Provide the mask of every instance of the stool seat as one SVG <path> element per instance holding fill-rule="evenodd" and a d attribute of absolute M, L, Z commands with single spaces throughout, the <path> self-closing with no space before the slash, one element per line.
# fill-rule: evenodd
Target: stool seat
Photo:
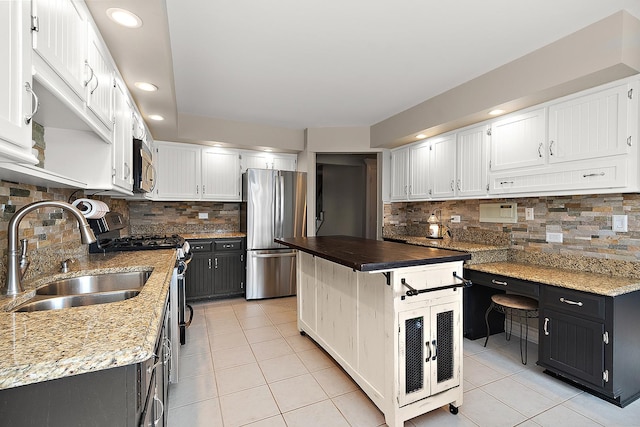
<path fill-rule="evenodd" d="M 506 339 L 510 340 L 512 328 L 513 315 L 519 316 L 520 322 L 520 345 L 521 359 L 522 363 L 526 365 L 527 361 L 527 353 L 528 331 L 529 330 L 528 319 L 538 317 L 538 301 L 532 298 L 526 296 L 514 294 L 504 294 L 495 294 L 491 296 L 491 303 L 485 314 L 485 318 L 487 330 L 487 334 L 484 346 L 486 347 L 490 334 L 488 315 L 493 310 L 504 313 L 508 322 L 509 329 L 505 326 Z M 525 325 L 525 334 L 523 338 L 523 321 Z"/>
<path fill-rule="evenodd" d="M 520 295 L 512 294 L 494 294 L 491 298 L 494 303 L 509 308 L 513 309 L 526 310 L 538 310 L 538 303 L 535 299 L 528 297 Z"/>

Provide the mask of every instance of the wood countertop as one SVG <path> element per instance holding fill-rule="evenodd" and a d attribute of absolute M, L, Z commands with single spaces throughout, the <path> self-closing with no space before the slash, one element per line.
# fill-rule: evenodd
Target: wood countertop
<path fill-rule="evenodd" d="M 314 255 L 359 271 L 375 271 L 455 261 L 463 261 L 471 258 L 470 254 L 457 251 L 409 245 L 400 243 L 359 238 L 347 236 L 319 236 L 313 237 L 283 238 L 275 239 L 277 243 Z"/>
<path fill-rule="evenodd" d="M 163 319 L 163 313 L 176 257 L 176 250 L 150 250 L 135 252 L 135 256 L 130 252 L 88 255 L 73 263 L 70 272 L 50 275 L 24 284 L 26 291 L 15 297 L 0 297 L 0 348 L 0 389 L 4 389 L 79 374 L 138 363 L 152 357 Z M 33 296 L 37 287 L 57 279 L 93 274 L 120 272 L 127 271 L 152 271 L 140 294 L 128 300 L 104 304 L 34 312 L 10 312 L 11 309 Z"/>

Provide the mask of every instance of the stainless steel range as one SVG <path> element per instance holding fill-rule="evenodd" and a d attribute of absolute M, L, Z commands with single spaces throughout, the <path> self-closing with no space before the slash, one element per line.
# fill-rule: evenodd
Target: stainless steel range
<path fill-rule="evenodd" d="M 182 237 L 178 235 L 137 235 L 121 236 L 121 232 L 126 226 L 123 216 L 116 212 L 109 212 L 103 218 L 87 220 L 98 240 L 89 246 L 89 253 L 103 253 L 146 250 L 177 249 L 177 258 L 170 285 L 169 305 L 170 315 L 169 339 L 173 344 L 171 354 L 170 382 L 177 383 L 179 377 L 178 368 L 179 350 L 180 346 L 174 345 L 179 341 L 181 345 L 186 343 L 186 329 L 191 323 L 193 316 L 193 309 L 186 303 L 185 290 L 185 275 L 191 256 L 189 243 Z M 189 310 L 189 319 L 187 320 L 185 314 Z"/>

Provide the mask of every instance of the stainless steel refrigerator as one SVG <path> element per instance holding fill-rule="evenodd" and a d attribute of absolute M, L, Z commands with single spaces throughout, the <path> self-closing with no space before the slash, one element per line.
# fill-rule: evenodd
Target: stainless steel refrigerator
<path fill-rule="evenodd" d="M 246 296 L 247 300 L 296 295 L 296 251 L 274 242 L 275 237 L 295 237 L 306 236 L 306 173 L 265 169 L 248 169 L 243 175 L 243 202 L 241 206 L 241 231 L 246 232 L 247 250 L 247 267 Z"/>

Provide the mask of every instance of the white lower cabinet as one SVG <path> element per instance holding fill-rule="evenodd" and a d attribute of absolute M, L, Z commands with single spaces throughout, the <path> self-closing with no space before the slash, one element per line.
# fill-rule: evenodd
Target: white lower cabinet
<path fill-rule="evenodd" d="M 298 328 L 312 338 L 332 356 L 362 389 L 383 414 L 389 427 L 402 427 L 404 421 L 446 405 L 455 413 L 463 401 L 462 316 L 462 290 L 443 289 L 407 296 L 403 281 L 422 291 L 426 288 L 450 285 L 456 281 L 451 272 L 462 275 L 462 261 L 393 269 L 385 272 L 363 272 L 299 251 L 297 260 L 298 306 Z"/>

